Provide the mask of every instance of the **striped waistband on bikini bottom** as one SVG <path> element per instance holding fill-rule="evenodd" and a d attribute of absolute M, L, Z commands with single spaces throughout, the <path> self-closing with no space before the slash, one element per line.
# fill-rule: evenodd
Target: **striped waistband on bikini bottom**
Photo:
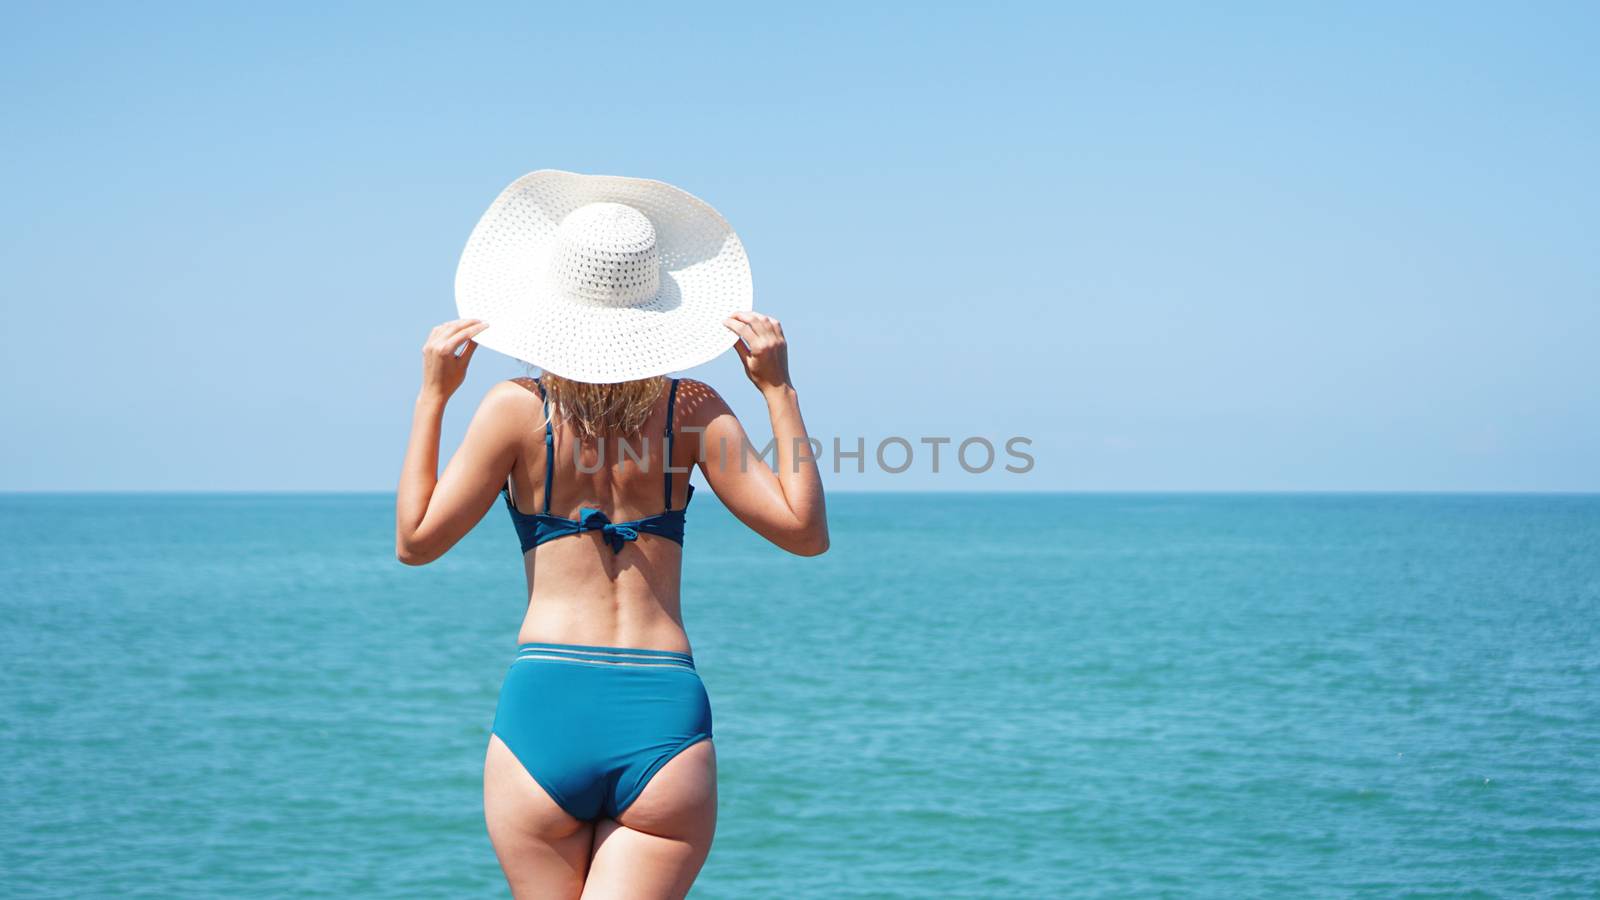
<path fill-rule="evenodd" d="M 632 648 L 540 642 L 520 643 L 515 662 L 532 661 L 545 661 L 626 666 L 666 667 L 694 669 L 692 655 L 683 652 L 643 648 Z"/>

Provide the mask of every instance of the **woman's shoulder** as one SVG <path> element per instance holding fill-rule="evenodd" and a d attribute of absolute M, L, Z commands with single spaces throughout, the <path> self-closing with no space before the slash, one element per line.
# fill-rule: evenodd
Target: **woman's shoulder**
<path fill-rule="evenodd" d="M 489 387 L 479 404 L 480 414 L 496 417 L 523 417 L 531 410 L 535 412 L 542 410 L 542 400 L 536 380 L 530 378 L 521 377 L 498 381 Z"/>
<path fill-rule="evenodd" d="M 539 401 L 542 395 L 536 379 L 529 377 L 518 377 L 498 381 L 489 387 L 484 396 L 483 403 L 506 404 L 524 403 L 530 400 Z"/>
<path fill-rule="evenodd" d="M 726 402 L 711 385 L 694 378 L 683 377 L 678 379 L 679 383 L 675 402 L 677 406 L 676 419 L 686 425 L 702 425 L 720 415 L 731 412 Z"/>
<path fill-rule="evenodd" d="M 541 387 L 537 379 L 531 376 L 522 376 L 514 378 L 506 379 L 491 387 L 491 393 L 497 390 L 512 394 L 525 394 L 537 397 L 542 395 Z"/>

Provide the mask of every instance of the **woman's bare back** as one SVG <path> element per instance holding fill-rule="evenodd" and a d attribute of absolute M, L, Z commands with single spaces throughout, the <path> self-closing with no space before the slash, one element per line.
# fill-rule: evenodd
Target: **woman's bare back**
<path fill-rule="evenodd" d="M 621 544 L 615 553 L 600 531 L 589 531 L 540 544 L 523 555 L 530 602 L 518 636 L 520 642 L 549 641 L 690 651 L 680 612 L 680 585 L 683 545 L 649 533 Z M 553 481 L 549 509 L 554 515 L 575 519 L 583 507 L 599 508 L 614 522 L 637 520 L 663 511 L 665 502 L 668 396 L 665 390 L 636 437 L 609 435 L 585 443 L 555 415 Z M 506 413 L 529 425 L 510 473 L 511 493 L 518 511 L 531 515 L 543 510 L 547 462 L 541 393 L 533 378 L 507 382 L 524 393 L 521 404 L 506 405 Z M 671 471 L 671 507 L 683 510 L 703 427 L 692 424 L 710 389 L 703 384 L 684 379 L 680 385 L 674 405 Z"/>

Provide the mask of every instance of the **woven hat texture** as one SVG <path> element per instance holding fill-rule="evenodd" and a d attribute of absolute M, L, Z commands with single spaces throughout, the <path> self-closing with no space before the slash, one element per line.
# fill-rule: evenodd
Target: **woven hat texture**
<path fill-rule="evenodd" d="M 458 264 L 455 287 L 458 315 L 490 324 L 475 339 L 484 346 L 568 378 L 593 383 L 612 383 L 681 371 L 708 361 L 731 347 L 737 337 L 722 324 L 731 312 L 752 309 L 752 277 L 743 245 L 725 219 L 704 201 L 674 186 L 655 180 L 540 170 L 517 179 L 498 196 L 472 232 Z"/>

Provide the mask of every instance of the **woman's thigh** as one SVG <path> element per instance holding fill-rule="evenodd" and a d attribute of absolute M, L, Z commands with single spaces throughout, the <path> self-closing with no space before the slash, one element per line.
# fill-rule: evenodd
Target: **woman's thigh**
<path fill-rule="evenodd" d="M 553 801 L 498 736 L 491 734 L 484 767 L 484 807 L 488 833 L 514 898 L 576 898 L 582 895 L 595 833 L 594 825 L 574 818 Z"/>
<path fill-rule="evenodd" d="M 615 819 L 600 819 L 594 834 L 594 850 L 582 898 L 684 898 L 709 854 L 716 825 L 717 804 L 715 751 L 711 739 L 704 739 L 684 749 L 658 770 L 637 798 Z"/>

